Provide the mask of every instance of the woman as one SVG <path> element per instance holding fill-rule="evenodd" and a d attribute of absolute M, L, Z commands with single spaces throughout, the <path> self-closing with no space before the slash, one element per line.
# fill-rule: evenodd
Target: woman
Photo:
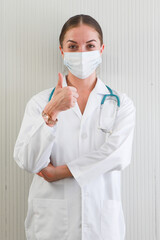
<path fill-rule="evenodd" d="M 64 63 L 67 67 L 69 71 L 66 77 L 59 73 L 57 85 L 53 93 L 52 88 L 43 91 L 33 96 L 27 103 L 24 116 L 19 134 L 14 149 L 14 159 L 21 168 L 35 174 L 30 188 L 28 202 L 28 211 L 25 223 L 26 235 L 28 240 L 52 240 L 124 240 L 125 236 L 125 224 L 121 200 L 121 171 L 128 166 L 131 160 L 132 144 L 134 132 L 135 120 L 135 108 L 133 102 L 125 93 L 121 93 L 111 89 L 103 83 L 101 79 L 96 76 L 96 69 L 102 60 L 101 58 L 104 48 L 102 30 L 96 20 L 89 16 L 80 14 L 72 17 L 64 24 L 59 38 L 60 42 L 60 49 Z"/>

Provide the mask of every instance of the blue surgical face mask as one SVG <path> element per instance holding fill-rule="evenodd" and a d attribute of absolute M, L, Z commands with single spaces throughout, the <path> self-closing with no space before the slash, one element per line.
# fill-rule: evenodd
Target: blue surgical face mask
<path fill-rule="evenodd" d="M 64 64 L 72 74 L 76 76 L 77 78 L 84 79 L 91 75 L 102 61 L 102 60 L 99 49 L 94 51 L 82 52 L 64 52 Z"/>

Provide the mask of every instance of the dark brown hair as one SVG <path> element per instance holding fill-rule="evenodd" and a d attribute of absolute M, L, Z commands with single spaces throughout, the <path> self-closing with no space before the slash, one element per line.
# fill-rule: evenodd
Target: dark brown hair
<path fill-rule="evenodd" d="M 68 19 L 66 23 L 63 25 L 59 38 L 59 42 L 62 48 L 63 48 L 63 43 L 64 37 L 67 31 L 72 28 L 79 26 L 80 24 L 84 24 L 89 26 L 95 29 L 98 33 L 101 45 L 103 44 L 103 33 L 101 28 L 99 24 L 95 19 L 88 15 L 80 14 L 78 15 L 76 15 Z"/>

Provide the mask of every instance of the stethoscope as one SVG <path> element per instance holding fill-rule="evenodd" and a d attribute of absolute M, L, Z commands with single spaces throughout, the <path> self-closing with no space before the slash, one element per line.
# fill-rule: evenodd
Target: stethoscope
<path fill-rule="evenodd" d="M 118 112 L 117 111 L 120 106 L 120 100 L 118 95 L 114 94 L 111 88 L 106 85 L 105 85 L 108 89 L 110 93 L 111 94 L 105 94 L 102 99 L 100 109 L 99 120 L 99 124 L 98 128 L 102 130 L 102 131 L 106 133 L 107 132 L 111 134 L 112 132 L 112 130 L 110 129 L 102 128 L 100 125 L 101 112 L 105 101 L 107 97 L 108 98 L 112 100 L 116 101 L 117 105 L 116 103 L 116 111 L 114 112 Z M 50 94 L 49 98 L 49 102 L 50 101 L 52 97 L 55 90 L 55 87 Z M 116 113 L 115 115 L 114 119 L 116 117 Z"/>

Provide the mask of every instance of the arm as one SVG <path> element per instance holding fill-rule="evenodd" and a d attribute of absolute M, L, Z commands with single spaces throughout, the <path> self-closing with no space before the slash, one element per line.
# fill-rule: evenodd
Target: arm
<path fill-rule="evenodd" d="M 51 182 L 52 182 L 66 178 L 71 177 L 73 177 L 71 173 L 66 165 L 63 165 L 55 167 L 50 163 L 49 164 L 49 165 L 43 169 L 38 173 L 36 174 L 39 175 L 41 177 L 43 177 L 46 181 Z"/>
<path fill-rule="evenodd" d="M 122 170 L 130 164 L 132 151 L 132 145 L 134 132 L 135 122 L 135 114 L 136 110 L 131 99 L 127 97 L 124 93 L 121 100 L 121 106 L 118 111 L 117 116 L 112 134 L 108 137 L 106 137 L 104 144 L 102 144 L 98 150 L 95 150 L 79 157 L 79 158 L 75 159 L 67 164 L 68 167 L 74 177 L 77 181 L 81 187 L 88 183 L 90 181 L 95 179 L 102 174 L 110 171 L 117 170 Z"/>
<path fill-rule="evenodd" d="M 35 100 L 33 96 L 27 104 L 26 107 L 24 115 L 19 134 L 14 147 L 14 151 L 13 156 L 18 165 L 23 169 L 27 170 L 28 172 L 35 173 L 39 172 L 42 169 L 49 165 L 52 146 L 53 146 L 56 133 L 57 124 L 52 127 L 48 126 L 45 122 L 41 114 L 43 110 Z"/>
<path fill-rule="evenodd" d="M 36 101 L 37 100 L 33 96 L 27 104 L 24 115 L 20 131 L 14 148 L 14 152 L 13 156 L 19 167 L 28 171 L 32 173 L 36 173 L 40 172 L 43 168 L 47 167 L 50 162 L 50 158 L 51 152 L 54 142 L 56 135 L 57 123 L 53 126 L 50 124 L 46 124 L 42 116 L 42 112 L 43 110 Z M 64 111 L 74 106 L 77 100 L 78 96 L 77 89 L 71 86 L 63 87 L 63 75 L 59 72 L 59 77 L 57 85 L 53 95 L 51 99 L 45 107 L 44 112 L 48 114 L 53 121 L 59 112 Z"/>

